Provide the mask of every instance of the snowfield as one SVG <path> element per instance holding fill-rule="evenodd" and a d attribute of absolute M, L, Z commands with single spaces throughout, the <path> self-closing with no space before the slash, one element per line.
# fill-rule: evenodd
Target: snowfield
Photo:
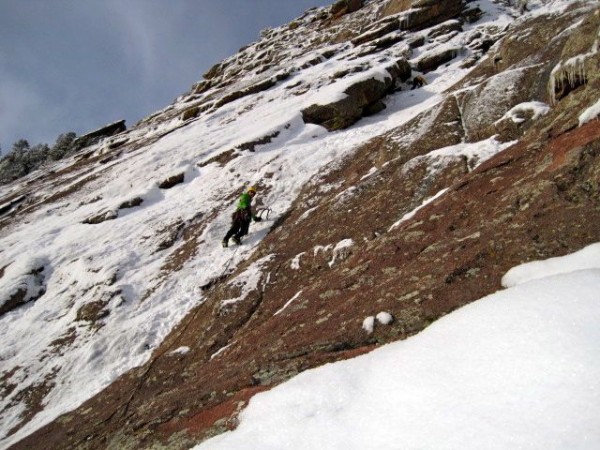
<path fill-rule="evenodd" d="M 510 287 L 466 306 L 437 321 L 421 333 L 404 341 L 386 345 L 366 355 L 307 371 L 265 393 L 257 394 L 241 414 L 239 428 L 196 446 L 194 450 L 278 450 L 451 449 L 564 449 L 600 449 L 600 243 L 572 255 L 518 266 L 507 273 L 505 281 Z"/>

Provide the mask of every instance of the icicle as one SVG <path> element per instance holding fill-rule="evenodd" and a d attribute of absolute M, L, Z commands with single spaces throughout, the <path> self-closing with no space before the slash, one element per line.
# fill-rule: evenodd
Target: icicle
<path fill-rule="evenodd" d="M 420 9 L 411 8 L 403 13 L 401 17 L 399 19 L 399 28 L 401 31 L 405 31 L 409 29 L 410 25 L 410 21 L 411 15 L 412 14 L 419 10 Z"/>
<path fill-rule="evenodd" d="M 596 56 L 599 50 L 600 30 L 589 52 L 575 56 L 566 61 L 562 61 L 551 71 L 549 86 L 549 95 L 552 104 L 556 104 L 557 100 L 557 93 L 563 94 L 567 90 L 571 90 L 588 82 L 586 63 L 589 58 Z"/>
<path fill-rule="evenodd" d="M 565 62 L 560 62 L 553 70 L 550 77 L 549 94 L 552 104 L 556 104 L 557 100 L 557 94 L 561 94 L 568 90 L 573 89 L 579 86 L 587 83 L 587 73 L 585 63 L 588 55 L 582 55 L 572 58 Z"/>

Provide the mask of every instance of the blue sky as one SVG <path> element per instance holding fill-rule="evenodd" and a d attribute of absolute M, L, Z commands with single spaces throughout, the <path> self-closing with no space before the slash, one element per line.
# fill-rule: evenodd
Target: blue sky
<path fill-rule="evenodd" d="M 258 39 L 260 30 L 289 22 L 311 7 L 331 4 L 325 0 L 23 0 L 0 0 L 0 147 L 5 155 L 17 139 L 25 138 L 33 145 L 40 143 L 53 144 L 60 133 L 73 131 L 80 135 L 113 121 L 125 119 L 128 127 L 155 111 L 166 106 L 190 88 L 208 68 L 236 52 L 241 47 Z"/>

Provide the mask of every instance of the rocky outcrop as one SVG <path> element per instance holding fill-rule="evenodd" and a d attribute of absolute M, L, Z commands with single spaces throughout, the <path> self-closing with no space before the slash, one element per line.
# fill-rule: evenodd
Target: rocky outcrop
<path fill-rule="evenodd" d="M 45 283 L 44 266 L 36 267 L 28 272 L 20 275 L 18 283 L 11 286 L 3 286 L 5 292 L 0 293 L 0 317 L 13 310 L 29 302 L 35 301 L 41 297 L 46 292 Z M 5 271 L 10 265 L 0 270 L 0 280 L 3 276 Z"/>
<path fill-rule="evenodd" d="M 0 216 L 5 215 L 3 214 L 7 213 L 16 208 L 20 205 L 26 200 L 26 195 L 22 195 L 15 198 L 8 199 L 4 204 L 0 205 Z"/>
<path fill-rule="evenodd" d="M 447 47 L 449 48 L 444 48 L 431 52 L 425 54 L 415 62 L 416 69 L 422 73 L 426 73 L 432 71 L 456 58 L 461 50 L 461 47 Z"/>
<path fill-rule="evenodd" d="M 565 28 L 574 18 L 568 14 L 539 18 L 518 25 L 514 31 L 515 35 L 524 36 L 518 39 L 509 37 L 502 40 L 500 44 L 487 61 L 480 65 L 461 84 L 466 87 L 482 76 L 486 78 L 485 82 L 479 83 L 472 91 L 466 90 L 458 94 L 467 140 L 474 141 L 484 139 L 497 133 L 502 129 L 506 131 L 508 123 L 503 117 L 507 111 L 522 104 L 526 105 L 531 99 L 537 99 L 541 102 L 549 105 L 556 101 L 553 94 L 560 83 L 556 79 L 562 79 L 562 68 L 576 53 L 594 47 L 591 38 L 582 38 L 590 33 L 556 36 L 553 30 Z M 586 19 L 584 28 L 597 29 L 598 24 L 592 24 L 595 16 L 591 15 Z M 567 49 L 571 47 L 573 42 L 580 42 L 570 54 Z M 593 73 L 594 71 L 573 69 L 577 73 Z M 548 40 L 553 40 L 555 46 L 550 48 L 547 44 Z M 520 128 L 531 123 L 520 121 Z M 573 77 L 573 86 L 578 84 L 577 77 Z M 589 57 L 588 64 L 592 64 L 593 57 Z M 563 49 L 560 53 L 557 48 Z"/>
<path fill-rule="evenodd" d="M 200 107 L 196 106 L 194 106 L 185 110 L 181 115 L 181 119 L 182 121 L 186 121 L 195 118 L 199 115 L 200 111 Z"/>
<path fill-rule="evenodd" d="M 400 24 L 402 30 L 417 31 L 459 16 L 463 12 L 464 4 L 463 0 L 449 0 L 441 2 L 436 0 L 391 0 L 382 8 L 381 17 L 402 13 Z"/>
<path fill-rule="evenodd" d="M 131 199 L 121 203 L 118 208 L 119 209 L 126 209 L 133 208 L 139 206 L 143 203 L 143 199 L 140 197 L 135 197 Z"/>
<path fill-rule="evenodd" d="M 99 300 L 94 302 L 86 303 L 78 310 L 76 318 L 77 321 L 82 321 L 95 323 L 109 315 L 109 312 L 107 308 L 108 302 Z"/>
<path fill-rule="evenodd" d="M 218 108 L 241 98 L 247 96 L 266 90 L 274 86 L 277 80 L 271 79 L 265 80 L 238 91 L 235 91 L 223 97 L 214 104 L 215 108 Z"/>
<path fill-rule="evenodd" d="M 463 31 L 462 23 L 458 20 L 449 20 L 441 24 L 431 28 L 427 33 L 428 38 L 433 39 L 438 37 L 447 35 L 458 32 Z"/>
<path fill-rule="evenodd" d="M 237 146 L 236 148 L 243 151 L 246 150 L 252 152 L 254 152 L 257 146 L 271 143 L 273 139 L 280 135 L 280 131 L 275 131 L 275 132 L 252 141 L 243 143 Z"/>
<path fill-rule="evenodd" d="M 104 210 L 96 214 L 91 216 L 83 220 L 82 224 L 89 224 L 94 225 L 118 218 L 118 212 L 115 210 Z"/>
<path fill-rule="evenodd" d="M 184 173 L 180 173 L 171 176 L 161 181 L 157 186 L 161 189 L 170 189 L 175 186 L 184 182 L 185 175 Z"/>
<path fill-rule="evenodd" d="M 362 34 L 358 36 L 351 41 L 353 45 L 357 46 L 374 40 L 382 37 L 399 29 L 399 19 L 394 19 L 384 23 L 379 27 L 375 29 Z"/>
<path fill-rule="evenodd" d="M 330 131 L 346 128 L 357 122 L 361 117 L 378 108 L 381 103 L 381 99 L 385 97 L 391 86 L 391 82 L 381 81 L 371 78 L 355 84 L 343 92 L 348 96 L 346 98 L 327 105 L 321 105 L 315 104 L 303 110 L 302 115 L 305 123 L 311 123 L 323 126 Z"/>
<path fill-rule="evenodd" d="M 97 142 L 101 139 L 106 137 L 110 137 L 123 132 L 127 130 L 126 129 L 125 120 L 122 120 L 112 123 L 86 134 L 79 137 L 73 142 L 74 147 L 80 148 L 86 147 L 92 145 Z"/>
<path fill-rule="evenodd" d="M 552 103 L 559 101 L 573 92 L 598 78 L 598 73 L 596 60 L 597 46 L 597 37 L 595 34 L 600 26 L 600 18 L 598 14 L 590 14 L 581 25 L 581 32 L 570 35 L 563 47 L 558 65 L 552 70 L 550 82 L 548 88 L 548 92 Z"/>
<path fill-rule="evenodd" d="M 358 121 L 362 117 L 374 114 L 385 108 L 382 99 L 394 89 L 397 81 L 409 79 L 410 75 L 410 68 L 406 60 L 401 60 L 397 63 L 392 65 L 386 70 L 387 76 L 382 79 L 374 77 L 357 82 L 344 90 L 345 98 L 326 105 L 315 104 L 303 110 L 302 114 L 304 122 L 321 125 L 331 131 L 347 128 Z"/>

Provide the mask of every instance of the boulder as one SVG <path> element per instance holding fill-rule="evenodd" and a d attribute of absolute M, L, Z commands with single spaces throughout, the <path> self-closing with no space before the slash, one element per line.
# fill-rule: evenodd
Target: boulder
<path fill-rule="evenodd" d="M 98 224 L 109 220 L 113 220 L 118 217 L 118 213 L 113 210 L 105 210 L 95 215 L 88 217 L 81 223 L 86 224 Z"/>
<path fill-rule="evenodd" d="M 302 111 L 303 119 L 305 123 L 311 123 L 321 125 L 331 131 L 347 128 L 357 122 L 365 114 L 365 110 L 369 111 L 371 106 L 379 102 L 387 93 L 393 84 L 391 76 L 383 81 L 372 78 L 360 81 L 352 85 L 344 91 L 346 97 L 330 104 L 324 105 L 314 104 Z"/>
<path fill-rule="evenodd" d="M 432 71 L 456 58 L 462 48 L 452 46 L 436 51 L 423 54 L 423 56 L 417 60 L 415 64 L 418 71 L 425 73 Z"/>
<path fill-rule="evenodd" d="M 44 266 L 32 270 L 28 273 L 22 274 L 19 281 L 11 293 L 0 293 L 0 317 L 26 303 L 37 300 L 46 292 L 44 272 Z M 0 269 L 0 278 L 4 277 L 4 272 L 7 266 Z"/>
<path fill-rule="evenodd" d="M 406 59 L 401 58 L 397 60 L 394 64 L 392 64 L 385 69 L 391 74 L 394 81 L 399 80 L 403 82 L 407 81 L 411 76 L 412 71 L 410 65 Z"/>
<path fill-rule="evenodd" d="M 186 121 L 195 118 L 199 115 L 201 109 L 197 106 L 193 106 L 183 111 L 181 115 L 181 119 L 182 121 Z"/>
<path fill-rule="evenodd" d="M 536 67 L 525 71 L 516 71 L 503 73 L 491 78 L 474 89 L 458 96 L 462 111 L 466 134 L 466 139 L 469 143 L 488 138 L 496 133 L 495 123 L 503 117 L 505 113 L 515 106 L 528 100 L 527 96 L 531 83 L 531 79 L 537 72 Z"/>
<path fill-rule="evenodd" d="M 449 34 L 455 32 L 459 32 L 464 30 L 460 21 L 455 19 L 452 19 L 442 23 L 441 24 L 430 29 L 428 33 L 428 38 L 434 38 Z"/>
<path fill-rule="evenodd" d="M 184 173 L 180 173 L 175 175 L 174 175 L 162 181 L 158 186 L 161 189 L 169 189 L 175 186 L 184 182 L 184 178 L 185 174 Z"/>
<path fill-rule="evenodd" d="M 389 93 L 394 90 L 397 80 L 404 81 L 410 77 L 411 69 L 406 60 L 401 59 L 386 68 L 389 75 L 383 81 L 373 78 L 362 80 L 352 85 L 345 90 L 346 97 L 335 102 L 326 105 L 314 104 L 303 110 L 302 114 L 304 122 L 321 125 L 331 131 L 347 128 L 357 122 L 361 117 L 374 114 L 385 108 L 382 99 Z"/>
<path fill-rule="evenodd" d="M 139 197 L 136 197 L 132 199 L 124 202 L 120 204 L 118 209 L 127 209 L 139 206 L 143 203 L 143 199 Z"/>

